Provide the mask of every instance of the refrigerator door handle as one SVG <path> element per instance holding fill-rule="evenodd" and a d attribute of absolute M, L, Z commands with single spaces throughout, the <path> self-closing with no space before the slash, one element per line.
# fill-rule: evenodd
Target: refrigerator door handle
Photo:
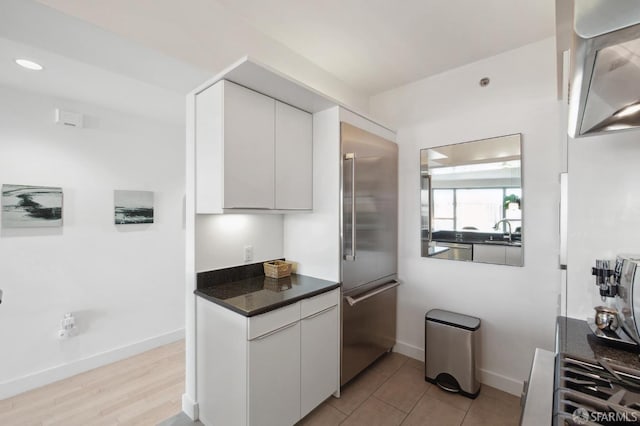
<path fill-rule="evenodd" d="M 398 281 L 394 280 L 389 283 L 383 286 L 377 288 L 359 297 L 355 298 L 348 296 L 345 298 L 351 307 L 352 306 L 356 305 L 356 304 L 374 296 L 381 293 L 391 289 L 399 286 L 400 284 Z"/>
<path fill-rule="evenodd" d="M 356 153 L 347 153 L 343 156 L 345 161 L 350 160 L 352 161 L 351 176 L 351 254 L 347 255 L 346 253 L 344 256 L 344 260 L 351 261 L 355 261 L 356 257 L 356 197 L 355 193 L 356 165 Z"/>
<path fill-rule="evenodd" d="M 427 175 L 428 183 L 428 198 L 429 208 L 428 206 L 429 213 L 428 228 L 429 226 L 428 233 L 428 241 L 430 244 L 433 239 L 433 213 L 434 215 L 433 198 L 432 177 L 429 171 Z"/>

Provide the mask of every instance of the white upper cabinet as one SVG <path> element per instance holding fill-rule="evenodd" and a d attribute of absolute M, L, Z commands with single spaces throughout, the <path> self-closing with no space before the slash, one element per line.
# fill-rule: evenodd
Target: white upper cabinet
<path fill-rule="evenodd" d="M 257 208 L 270 209 L 274 208 L 274 182 L 275 126 L 274 113 L 275 103 L 273 99 L 229 82 L 224 82 L 223 95 L 223 140 L 224 164 L 223 208 Z"/>
<path fill-rule="evenodd" d="M 311 115 L 261 94 L 228 81 L 222 80 L 196 95 L 196 193 L 197 213 L 218 213 L 248 210 L 311 210 L 312 172 L 311 168 L 312 140 Z"/>
<path fill-rule="evenodd" d="M 281 102 L 276 101 L 275 150 L 275 208 L 287 210 L 312 210 L 312 115 Z"/>

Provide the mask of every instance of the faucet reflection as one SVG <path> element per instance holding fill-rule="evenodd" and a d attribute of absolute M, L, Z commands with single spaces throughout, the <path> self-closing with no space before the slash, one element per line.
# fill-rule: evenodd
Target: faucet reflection
<path fill-rule="evenodd" d="M 503 220 L 499 220 L 494 226 L 494 229 L 499 231 L 499 227 L 501 223 L 506 223 L 508 228 L 508 234 L 507 232 L 508 241 L 511 242 L 512 242 L 512 227 L 510 221 L 507 219 L 501 219 Z"/>

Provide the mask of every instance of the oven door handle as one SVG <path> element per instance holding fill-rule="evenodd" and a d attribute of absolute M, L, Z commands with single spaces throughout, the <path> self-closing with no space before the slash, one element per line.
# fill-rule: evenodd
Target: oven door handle
<path fill-rule="evenodd" d="M 378 287 L 370 291 L 365 293 L 361 296 L 354 298 L 350 296 L 345 297 L 346 301 L 348 302 L 351 307 L 359 303 L 376 295 L 399 286 L 401 284 L 396 280 L 394 280 L 389 283 L 380 287 Z"/>

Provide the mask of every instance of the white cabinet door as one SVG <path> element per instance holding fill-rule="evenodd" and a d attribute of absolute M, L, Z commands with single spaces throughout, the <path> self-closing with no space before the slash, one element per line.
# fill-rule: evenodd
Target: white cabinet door
<path fill-rule="evenodd" d="M 473 244 L 473 261 L 478 262 L 498 264 L 505 264 L 505 246 L 499 245 L 477 244 Z"/>
<path fill-rule="evenodd" d="M 276 100 L 275 149 L 275 209 L 312 210 L 312 116 L 308 113 Z"/>
<path fill-rule="evenodd" d="M 338 352 L 339 342 L 338 329 L 339 313 L 338 306 L 336 305 L 301 320 L 301 416 L 305 416 L 338 389 L 339 365 L 339 357 Z"/>
<path fill-rule="evenodd" d="M 223 131 L 224 137 L 224 175 L 223 208 L 251 208 L 274 209 L 275 157 L 275 100 L 225 80 L 224 85 Z M 219 164 L 212 164 L 211 167 L 219 167 Z"/>
<path fill-rule="evenodd" d="M 248 385 L 249 393 L 249 424 L 255 426 L 278 426 L 295 424 L 300 418 L 300 321 L 288 325 L 250 341 L 249 346 L 249 381 Z"/>

